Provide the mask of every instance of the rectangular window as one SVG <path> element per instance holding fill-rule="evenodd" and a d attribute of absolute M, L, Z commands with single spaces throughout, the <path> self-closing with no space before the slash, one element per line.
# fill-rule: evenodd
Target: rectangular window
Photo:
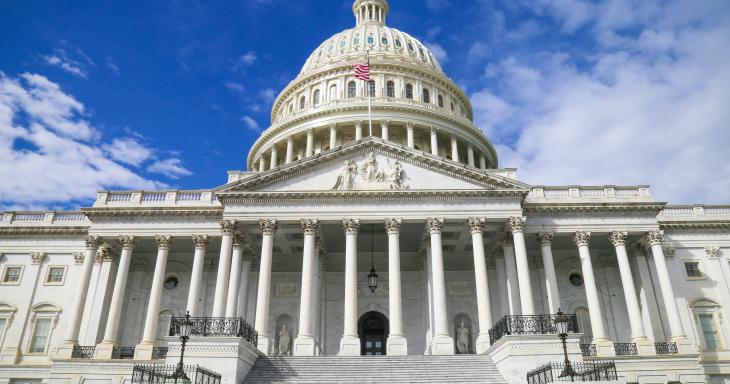
<path fill-rule="evenodd" d="M 703 277 L 703 275 L 701 271 L 699 266 L 699 262 L 693 261 L 687 261 L 689 262 L 685 262 L 685 266 L 686 274 L 688 278 L 699 278 Z"/>
<path fill-rule="evenodd" d="M 3 283 L 19 283 L 22 272 L 22 267 L 18 266 L 7 266 L 3 278 Z"/>
<path fill-rule="evenodd" d="M 707 350 L 716 350 L 720 349 L 719 336 L 717 330 L 715 326 L 714 315 L 710 314 L 700 314 L 699 317 L 700 326 L 703 334 L 703 338 L 705 342 L 705 346 Z"/>
<path fill-rule="evenodd" d="M 29 352 L 32 353 L 43 353 L 46 351 L 46 347 L 51 327 L 51 319 L 37 319 L 35 323 L 35 329 L 34 329 Z"/>
<path fill-rule="evenodd" d="M 46 282 L 48 283 L 59 284 L 63 283 L 64 279 L 65 269 L 64 267 L 49 267 L 49 269 Z"/>
<path fill-rule="evenodd" d="M 5 329 L 7 321 L 8 320 L 4 318 L 0 318 L 0 341 L 2 336 L 2 335 Z"/>

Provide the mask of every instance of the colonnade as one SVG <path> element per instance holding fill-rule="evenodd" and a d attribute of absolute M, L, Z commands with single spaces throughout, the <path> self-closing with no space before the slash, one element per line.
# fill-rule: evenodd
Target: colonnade
<path fill-rule="evenodd" d="M 317 353 L 320 316 L 317 295 L 322 291 L 318 277 L 319 223 L 318 219 L 302 219 L 303 242 L 301 296 L 298 334 L 294 342 L 293 354 L 298 355 L 313 355 Z M 241 279 L 247 280 L 252 264 L 251 252 L 244 251 L 238 231 L 238 222 L 224 219 L 220 224 L 222 240 L 211 317 L 235 317 L 238 312 L 239 292 L 248 298 L 247 284 L 241 289 Z M 525 218 L 513 217 L 507 220 L 508 235 L 503 240 L 504 263 L 497 263 L 498 276 L 503 275 L 505 287 L 503 294 L 510 315 L 535 315 L 535 310 L 525 240 Z M 426 222 L 431 333 L 430 354 L 454 354 L 454 343 L 448 324 L 442 240 L 443 218 L 428 218 Z M 359 219 L 349 218 L 342 221 L 345 234 L 345 278 L 343 334 L 340 343 L 340 355 L 359 355 L 361 346 L 358 334 L 357 291 L 357 238 L 360 227 Z M 387 353 L 391 355 L 407 355 L 407 343 L 403 326 L 400 256 L 400 218 L 386 218 L 385 225 L 388 241 L 389 301 L 389 334 L 387 340 Z M 261 219 L 259 223 L 262 238 L 255 320 L 254 325 L 259 334 L 259 349 L 270 354 L 273 340 L 269 322 L 272 257 L 275 234 L 279 226 L 277 220 Z M 488 331 L 493 324 L 483 238 L 486 219 L 469 218 L 467 224 L 472 239 L 478 320 L 477 353 L 483 353 L 489 346 Z M 580 257 L 592 333 L 599 355 L 612 355 L 613 345 L 607 334 L 589 248 L 592 236 L 591 232 L 579 231 L 572 236 Z M 614 231 L 608 237 L 614 247 L 628 314 L 632 342 L 636 344 L 640 354 L 652 354 L 653 346 L 645 332 L 626 248 L 628 232 Z M 135 349 L 135 358 L 150 359 L 157 339 L 156 333 L 168 254 L 174 238 L 159 234 L 155 239 L 157 253 L 142 339 Z M 118 238 L 122 248 L 103 340 L 97 347 L 97 358 L 109 358 L 118 341 L 119 328 L 130 263 L 136 240 L 134 236 L 123 235 Z M 686 341 L 663 252 L 661 231 L 652 230 L 645 235 L 652 252 L 672 340 L 684 345 Z M 73 347 L 77 342 L 95 253 L 100 243 L 98 236 L 89 236 L 77 289 L 71 310 L 64 345 Z M 187 309 L 193 317 L 204 315 L 200 305 L 205 251 L 210 239 L 207 235 L 193 235 L 195 249 Z M 560 307 L 560 303 L 552 253 L 553 233 L 537 233 L 545 272 L 545 288 L 550 312 L 554 314 Z"/>

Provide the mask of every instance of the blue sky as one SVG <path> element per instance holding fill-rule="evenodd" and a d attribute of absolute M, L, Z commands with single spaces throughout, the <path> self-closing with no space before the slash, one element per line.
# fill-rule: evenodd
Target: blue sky
<path fill-rule="evenodd" d="M 91 204 L 97 189 L 201 189 L 224 184 L 227 170 L 243 169 L 248 148 L 268 124 L 272 99 L 299 71 L 309 53 L 332 34 L 354 25 L 350 1 L 276 0 L 114 2 L 109 1 L 0 1 L 0 125 L 0 209 L 72 208 Z M 393 0 L 388 24 L 418 37 L 433 49 L 448 75 L 465 89 L 475 107 L 475 121 L 496 144 L 503 167 L 517 167 L 521 180 L 535 184 L 651 184 L 656 199 L 678 203 L 730 203 L 730 164 L 726 150 L 730 147 L 730 1 L 569 0 Z"/>

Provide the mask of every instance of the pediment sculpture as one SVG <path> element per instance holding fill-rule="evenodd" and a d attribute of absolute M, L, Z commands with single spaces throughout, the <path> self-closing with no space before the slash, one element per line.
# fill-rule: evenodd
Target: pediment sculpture
<path fill-rule="evenodd" d="M 332 190 L 355 190 L 359 189 L 368 190 L 381 189 L 400 190 L 409 189 L 405 182 L 405 176 L 402 165 L 395 159 L 392 164 L 386 157 L 388 167 L 387 171 L 380 166 L 374 152 L 370 152 L 366 158 L 358 164 L 353 160 L 346 160 Z"/>

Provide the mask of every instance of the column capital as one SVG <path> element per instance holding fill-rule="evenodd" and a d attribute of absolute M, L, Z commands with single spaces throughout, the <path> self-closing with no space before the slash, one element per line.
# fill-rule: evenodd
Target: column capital
<path fill-rule="evenodd" d="M 336 129 L 337 127 L 337 123 L 335 122 L 331 123 L 327 126 L 331 129 Z"/>
<path fill-rule="evenodd" d="M 239 234 L 237 233 L 233 235 L 232 240 L 232 248 L 235 249 L 241 250 L 243 241 L 242 236 Z"/>
<path fill-rule="evenodd" d="M 551 246 L 554 238 L 554 234 L 552 233 L 545 232 L 541 232 L 536 235 L 538 244 L 541 246 Z"/>
<path fill-rule="evenodd" d="M 409 129 L 413 129 L 415 127 L 415 123 L 410 121 L 406 122 L 406 127 Z"/>
<path fill-rule="evenodd" d="M 136 244 L 136 239 L 134 235 L 120 235 L 118 238 L 119 243 L 122 245 L 122 249 L 125 250 L 133 250 Z"/>
<path fill-rule="evenodd" d="M 98 248 L 101 244 L 102 240 L 100 236 L 96 235 L 90 235 L 86 237 L 85 242 L 85 248 L 88 250 L 94 250 Z"/>
<path fill-rule="evenodd" d="M 591 232 L 581 231 L 577 231 L 574 237 L 574 241 L 577 247 L 586 246 L 590 245 L 591 236 Z"/>
<path fill-rule="evenodd" d="M 103 246 L 97 249 L 95 256 L 95 262 L 99 263 L 108 262 L 116 259 L 116 253 L 111 247 Z"/>
<path fill-rule="evenodd" d="M 426 226 L 430 234 L 440 234 L 442 231 L 444 224 L 444 218 L 428 218 L 427 221 Z"/>
<path fill-rule="evenodd" d="M 390 122 L 388 121 L 390 120 L 381 120 L 380 123 L 381 123 L 381 127 L 385 127 L 387 128 Z"/>
<path fill-rule="evenodd" d="M 651 231 L 648 231 L 646 236 L 647 242 L 651 245 L 649 246 L 657 245 L 661 245 L 663 241 L 663 232 L 659 230 L 650 230 Z"/>
<path fill-rule="evenodd" d="M 263 235 L 274 235 L 278 229 L 278 224 L 277 220 L 273 219 L 260 219 L 259 222 L 262 232 Z"/>
<path fill-rule="evenodd" d="M 207 235 L 192 235 L 192 239 L 194 243 L 196 249 L 202 248 L 202 249 L 206 248 L 209 242 L 209 236 Z"/>
<path fill-rule="evenodd" d="M 511 247 L 514 243 L 514 239 L 512 233 L 508 231 L 504 231 L 497 237 L 500 237 L 497 242 L 499 243 L 501 247 L 507 246 Z"/>
<path fill-rule="evenodd" d="M 610 233 L 608 237 L 610 242 L 612 243 L 614 247 L 623 246 L 625 246 L 626 242 L 628 238 L 628 233 L 623 231 L 615 231 L 611 233 Z"/>
<path fill-rule="evenodd" d="M 402 220 L 398 218 L 386 218 L 385 221 L 385 228 L 387 233 L 390 234 L 399 234 L 401 228 Z"/>
<path fill-rule="evenodd" d="M 303 231 L 305 235 L 316 235 L 318 231 L 319 227 L 319 223 L 318 219 L 301 219 L 301 224 Z"/>
<path fill-rule="evenodd" d="M 515 233 L 520 232 L 524 232 L 526 223 L 526 219 L 523 217 L 510 217 L 507 223 L 510 230 L 510 232 Z"/>
<path fill-rule="evenodd" d="M 287 140 L 287 143 L 293 143 L 293 135 L 289 135 L 286 140 Z"/>
<path fill-rule="evenodd" d="M 358 120 L 354 122 L 356 128 L 362 128 L 363 122 L 362 120 Z"/>
<path fill-rule="evenodd" d="M 42 252 L 31 252 L 30 255 L 31 260 L 32 264 L 37 265 L 41 264 L 45 259 L 46 257 L 46 253 Z"/>
<path fill-rule="evenodd" d="M 472 234 L 478 233 L 482 233 L 483 232 L 485 228 L 486 220 L 483 218 L 469 218 L 467 224 L 469 229 Z"/>
<path fill-rule="evenodd" d="M 356 234 L 359 232 L 360 226 L 360 220 L 358 219 L 349 219 L 345 218 L 344 220 L 343 218 L 343 226 L 345 230 L 346 234 Z"/>
<path fill-rule="evenodd" d="M 159 250 L 165 249 L 169 249 L 172 245 L 173 241 L 173 237 L 169 235 L 156 235 L 155 237 L 155 241 L 157 245 Z"/>
<path fill-rule="evenodd" d="M 223 235 L 233 235 L 238 229 L 238 224 L 236 220 L 221 220 L 219 224 L 220 229 Z"/>

